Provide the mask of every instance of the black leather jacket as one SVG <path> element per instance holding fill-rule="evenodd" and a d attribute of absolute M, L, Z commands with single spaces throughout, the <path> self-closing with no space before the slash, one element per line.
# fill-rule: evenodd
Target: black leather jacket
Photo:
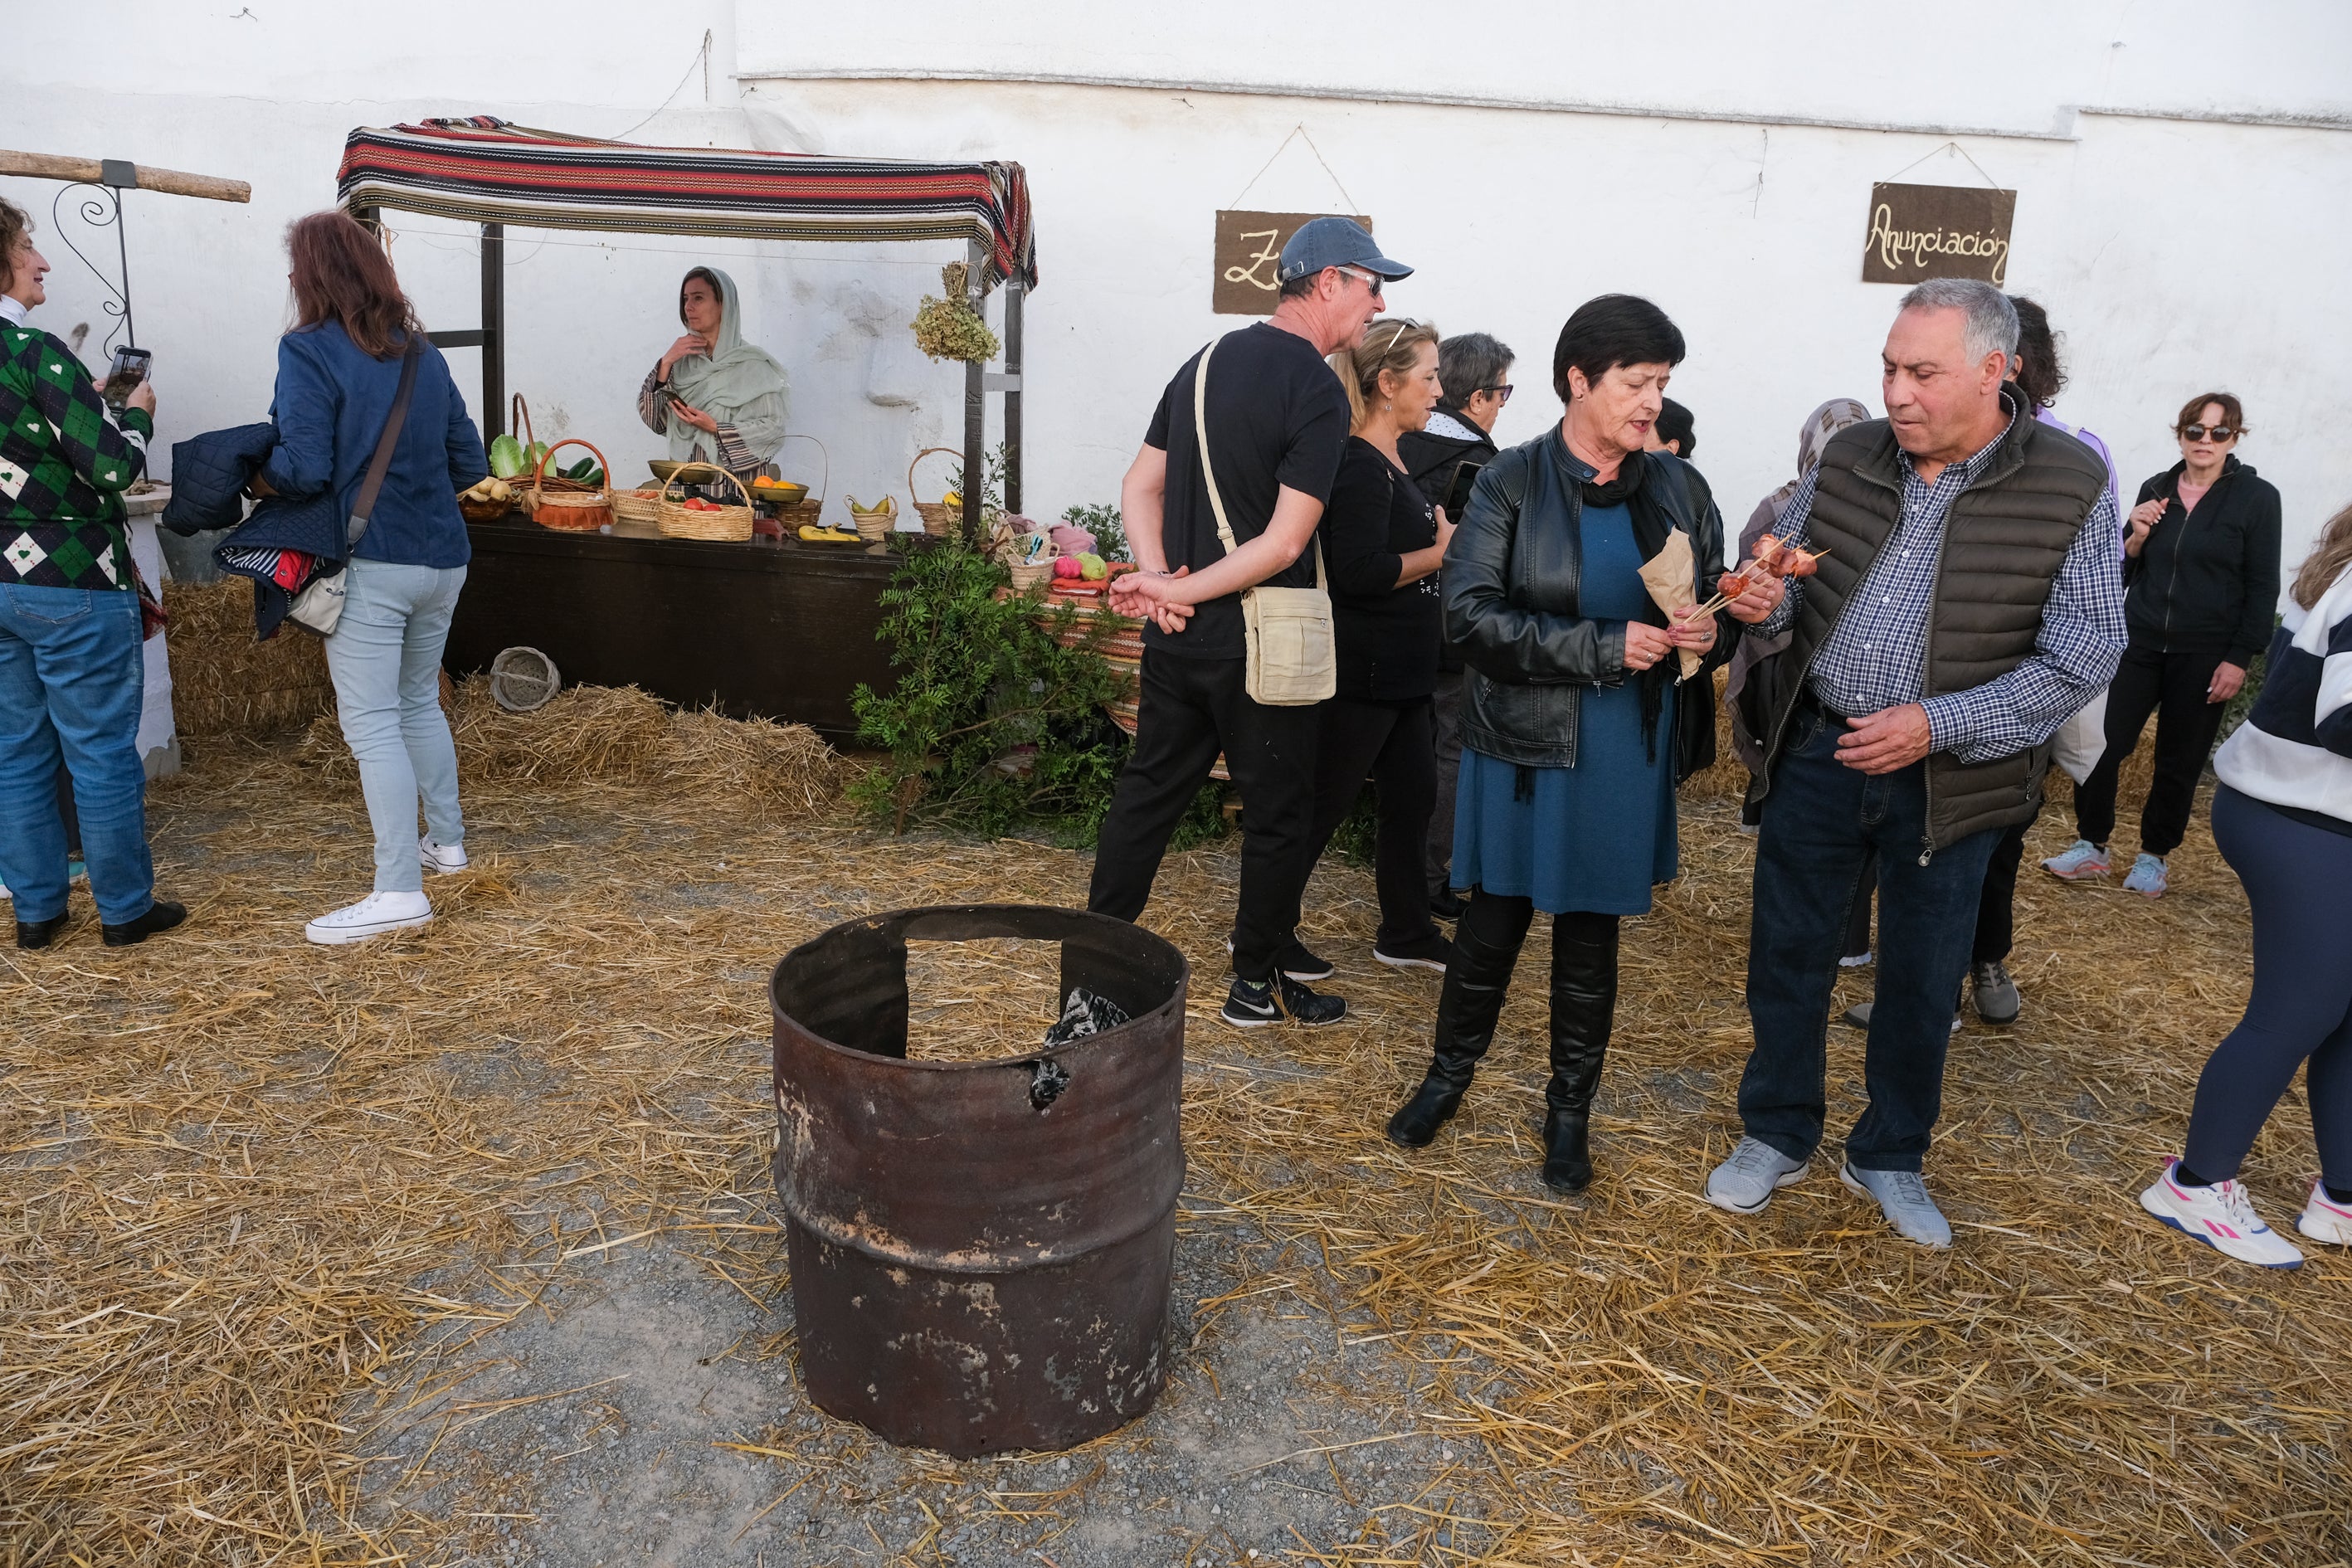
<path fill-rule="evenodd" d="M 1625 623 L 1580 616 L 1581 485 L 1594 471 L 1570 453 L 1557 425 L 1542 437 L 1501 453 L 1480 475 L 1449 550 L 1444 571 L 1444 605 L 1448 638 L 1462 648 L 1467 664 L 1462 721 L 1465 745 L 1507 763 L 1546 768 L 1575 765 L 1582 689 L 1624 682 Z M 1696 597 L 1711 598 L 1721 568 L 1723 529 L 1719 512 L 1691 481 L 1687 465 L 1670 454 L 1654 451 L 1628 458 L 1650 465 L 1643 487 L 1692 540 Z M 1700 671 L 1684 684 L 1677 708 L 1676 778 L 1706 763 L 1713 753 L 1713 668 L 1728 658 L 1737 629 L 1719 616 L 1717 639 Z"/>

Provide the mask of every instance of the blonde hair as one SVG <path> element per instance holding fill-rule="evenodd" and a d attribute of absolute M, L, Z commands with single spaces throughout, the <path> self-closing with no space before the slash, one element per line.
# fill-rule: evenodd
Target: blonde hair
<path fill-rule="evenodd" d="M 2294 580 L 2290 592 L 2292 598 L 2306 611 L 2315 606 L 2316 603 L 2352 562 L 2352 505 L 2346 506 L 2325 525 Z"/>
<path fill-rule="evenodd" d="M 1346 390 L 1350 407 L 1350 432 L 1361 429 L 1368 418 L 1369 398 L 1378 391 L 1380 376 L 1384 371 L 1403 377 L 1414 369 L 1422 344 L 1437 345 L 1441 336 L 1435 325 L 1402 318 L 1374 321 L 1366 330 L 1363 341 L 1354 349 L 1338 351 L 1328 361 Z"/>

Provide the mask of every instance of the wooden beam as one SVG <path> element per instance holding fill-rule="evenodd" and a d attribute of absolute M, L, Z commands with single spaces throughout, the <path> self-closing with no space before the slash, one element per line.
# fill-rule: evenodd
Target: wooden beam
<path fill-rule="evenodd" d="M 251 188 L 248 183 L 142 165 L 128 165 L 135 182 L 130 188 L 242 204 L 250 202 Z M 0 150 L 0 174 L 96 184 L 118 183 L 106 179 L 111 161 Z"/>

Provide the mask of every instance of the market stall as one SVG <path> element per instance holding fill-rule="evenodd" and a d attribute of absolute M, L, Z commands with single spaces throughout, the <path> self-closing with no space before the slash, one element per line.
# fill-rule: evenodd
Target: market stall
<path fill-rule="evenodd" d="M 991 288 L 1003 287 L 1003 373 L 965 363 L 963 472 L 983 475 L 986 394 L 1002 394 L 1005 508 L 1021 509 L 1023 304 L 1036 278 L 1028 190 L 1016 163 L 937 163 L 737 150 L 646 147 L 521 128 L 488 116 L 351 132 L 339 177 L 339 203 L 364 223 L 396 209 L 480 224 L 481 326 L 429 334 L 437 345 L 482 351 L 481 424 L 486 440 L 506 432 L 504 243 L 507 226 L 842 242 L 964 240 L 963 301 L 976 314 Z M 527 514 L 471 520 L 475 563 L 451 632 L 446 663 L 454 674 L 473 673 L 506 647 L 527 644 L 548 653 L 567 679 L 637 685 L 670 701 L 810 724 L 838 734 L 854 727 L 848 698 L 858 682 L 887 683 L 887 651 L 872 638 L 893 561 L 887 548 L 766 538 L 724 542 L 665 528 L 643 509 L 573 532 L 539 527 Z M 978 529 L 977 507 L 960 525 Z"/>

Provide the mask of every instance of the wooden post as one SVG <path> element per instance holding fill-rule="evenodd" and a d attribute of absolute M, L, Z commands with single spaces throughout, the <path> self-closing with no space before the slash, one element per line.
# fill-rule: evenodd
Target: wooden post
<path fill-rule="evenodd" d="M 1017 273 L 1004 284 L 1004 405 L 1003 425 L 1007 458 L 1004 496 L 1006 511 L 1018 514 L 1023 511 L 1023 360 L 1024 284 Z"/>
<path fill-rule="evenodd" d="M 485 443 L 503 433 L 507 411 L 504 370 L 503 224 L 487 222 L 481 226 L 480 258 L 483 408 L 480 427 Z"/>
<path fill-rule="evenodd" d="M 965 371 L 962 507 L 963 531 L 966 542 L 977 547 L 986 539 L 983 498 L 986 485 L 986 455 L 984 447 L 984 366 L 977 362 L 967 362 Z M 980 240 L 967 241 L 966 303 L 984 320 L 985 298 L 982 286 L 988 254 Z"/>
<path fill-rule="evenodd" d="M 105 184 L 243 204 L 250 201 L 250 185 L 244 182 L 141 165 L 119 164 L 112 161 L 0 150 L 0 174 L 28 176 L 91 184 Z M 110 177 L 126 173 L 129 177 Z"/>

